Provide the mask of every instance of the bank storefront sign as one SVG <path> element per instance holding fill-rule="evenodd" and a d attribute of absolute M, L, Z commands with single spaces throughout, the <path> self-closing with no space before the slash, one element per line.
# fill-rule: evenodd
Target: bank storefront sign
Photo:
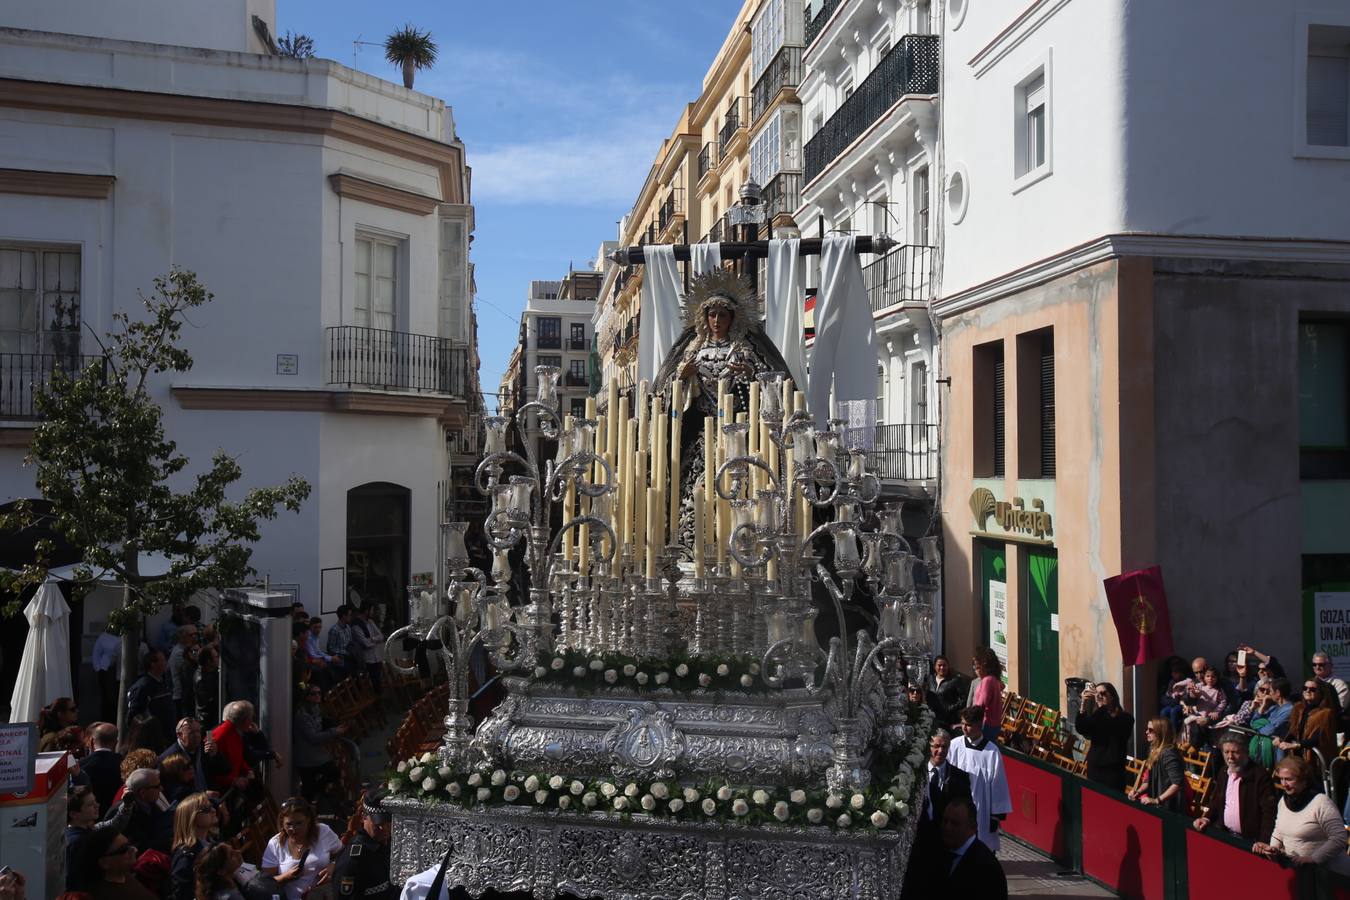
<path fill-rule="evenodd" d="M 991 486 L 977 485 L 970 495 L 969 504 L 973 519 L 972 535 L 995 539 L 1025 543 L 1054 544 L 1054 481 L 1022 481 L 1018 482 L 1018 495 L 1000 497 Z"/>

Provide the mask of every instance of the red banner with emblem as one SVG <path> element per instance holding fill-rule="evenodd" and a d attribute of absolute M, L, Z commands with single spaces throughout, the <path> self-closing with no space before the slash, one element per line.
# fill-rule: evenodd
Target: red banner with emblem
<path fill-rule="evenodd" d="M 1117 630 L 1124 665 L 1139 665 L 1153 659 L 1164 658 L 1173 655 L 1173 642 L 1166 595 L 1160 566 L 1125 573 L 1103 580 L 1108 602 Z"/>

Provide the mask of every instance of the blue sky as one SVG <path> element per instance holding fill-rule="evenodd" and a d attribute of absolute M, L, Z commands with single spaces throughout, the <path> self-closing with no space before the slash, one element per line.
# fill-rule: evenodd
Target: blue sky
<path fill-rule="evenodd" d="M 615 238 L 616 223 L 633 202 L 662 139 L 672 131 L 684 104 L 698 97 L 703 77 L 741 6 L 737 0 L 694 0 L 680 4 L 578 0 L 551 3 L 369 2 L 350 0 L 277 0 L 277 32 L 298 31 L 315 38 L 316 54 L 397 82 L 402 78 L 377 45 L 386 34 L 408 22 L 431 31 L 439 46 L 439 60 L 433 69 L 417 73 L 416 87 L 451 104 L 473 174 L 477 228 L 471 254 L 476 268 L 483 387 L 494 392 L 517 336 L 519 316 L 530 279 L 560 279 L 571 263 L 581 269 L 593 260 L 600 241 Z M 374 43 L 353 51 L 356 39 Z"/>

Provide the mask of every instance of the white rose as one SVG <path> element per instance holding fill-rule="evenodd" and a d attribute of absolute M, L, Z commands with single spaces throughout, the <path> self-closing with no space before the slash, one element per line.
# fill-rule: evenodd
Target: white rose
<path fill-rule="evenodd" d="M 453 798 L 458 798 L 461 796 L 463 789 L 459 783 L 455 781 L 451 781 L 446 786 L 447 793 Z"/>
<path fill-rule="evenodd" d="M 621 812 L 627 810 L 630 806 L 630 800 L 625 796 L 614 797 L 613 804 L 614 809 Z"/>
<path fill-rule="evenodd" d="M 748 688 L 753 686 L 754 680 L 752 676 L 748 674 L 745 674 L 740 677 L 740 684 L 744 687 Z"/>
<path fill-rule="evenodd" d="M 637 684 L 642 685 L 646 685 L 650 679 L 646 672 L 638 672 L 635 677 Z"/>
<path fill-rule="evenodd" d="M 420 762 L 424 765 L 434 762 L 436 756 L 431 752 L 425 752 L 420 759 Z"/>
<path fill-rule="evenodd" d="M 616 683 L 619 674 L 613 669 L 607 669 L 604 673 L 604 679 L 606 683 L 612 684 Z"/>
<path fill-rule="evenodd" d="M 726 801 L 730 799 L 732 794 L 731 788 L 727 785 L 722 785 L 716 792 L 717 799 L 720 801 Z"/>
<path fill-rule="evenodd" d="M 387 783 L 387 787 L 389 791 L 396 792 L 400 790 L 402 786 L 402 779 L 396 778 L 391 778 Z"/>
<path fill-rule="evenodd" d="M 687 676 L 689 673 L 689 667 L 685 663 L 681 663 L 676 666 L 675 672 L 677 676 L 682 678 Z"/>
<path fill-rule="evenodd" d="M 533 793 L 539 789 L 539 779 L 535 775 L 531 775 L 524 781 L 524 787 L 527 792 Z"/>
<path fill-rule="evenodd" d="M 643 794 L 639 802 L 643 810 L 648 811 L 654 810 L 656 806 L 656 798 L 650 794 Z"/>
<path fill-rule="evenodd" d="M 903 802 L 896 804 L 895 810 L 895 814 L 900 817 L 903 818 L 908 815 L 909 810 L 907 804 Z"/>
<path fill-rule="evenodd" d="M 569 795 L 564 794 L 558 798 L 558 807 L 563 810 L 569 809 L 572 799 Z"/>
<path fill-rule="evenodd" d="M 679 814 L 683 809 L 685 805 L 685 801 L 679 798 L 674 798 L 667 804 L 669 811 L 673 814 Z"/>
<path fill-rule="evenodd" d="M 705 673 L 700 673 L 698 677 L 698 682 L 701 687 L 707 687 L 711 685 L 711 677 Z"/>
<path fill-rule="evenodd" d="M 809 823 L 814 824 L 820 824 L 823 819 L 823 811 L 819 808 L 812 808 L 807 811 L 807 818 Z"/>
<path fill-rule="evenodd" d="M 542 678 L 546 675 L 548 671 L 545 667 L 541 666 L 536 666 L 534 670 L 534 674 L 536 678 Z"/>
<path fill-rule="evenodd" d="M 439 786 L 435 779 L 431 777 L 428 777 L 423 780 L 422 785 L 423 790 L 428 791 L 433 791 Z"/>
<path fill-rule="evenodd" d="M 597 659 L 592 659 L 588 664 L 590 669 L 597 672 L 603 670 L 605 667 L 603 660 Z"/>
<path fill-rule="evenodd" d="M 635 797 L 639 794 L 639 790 L 635 783 L 630 783 L 625 786 L 624 791 L 625 796 L 631 798 Z"/>
<path fill-rule="evenodd" d="M 565 660 L 560 657 L 554 657 L 550 663 L 550 668 L 555 671 L 558 671 L 564 668 L 565 664 Z"/>
<path fill-rule="evenodd" d="M 581 799 L 582 804 L 589 808 L 594 808 L 599 801 L 595 792 L 586 792 Z"/>
<path fill-rule="evenodd" d="M 706 816 L 713 816 L 716 812 L 716 802 L 710 798 L 708 798 L 703 800 L 701 807 Z"/>
<path fill-rule="evenodd" d="M 453 770 L 449 766 L 444 766 L 439 768 L 437 773 L 442 780 L 448 780 L 452 778 L 454 774 Z"/>
<path fill-rule="evenodd" d="M 855 793 L 850 797 L 850 806 L 855 810 L 862 810 L 866 803 L 866 799 L 863 794 Z"/>
<path fill-rule="evenodd" d="M 586 675 L 586 669 L 581 666 L 575 666 L 572 670 L 572 674 L 574 678 L 580 678 Z"/>
<path fill-rule="evenodd" d="M 612 798 L 617 792 L 616 786 L 609 782 L 605 782 L 600 785 L 600 793 L 607 799 Z"/>
<path fill-rule="evenodd" d="M 907 786 L 902 786 L 896 789 L 896 798 L 900 801 L 906 801 L 910 798 L 911 794 L 910 788 Z"/>
<path fill-rule="evenodd" d="M 686 803 L 695 803 L 700 799 L 700 795 L 698 791 L 691 787 L 683 788 L 682 794 Z"/>
<path fill-rule="evenodd" d="M 876 810 L 871 815 L 870 820 L 872 825 L 877 828 L 884 828 L 889 822 L 889 816 L 884 811 Z"/>
<path fill-rule="evenodd" d="M 794 804 L 801 805 L 806 802 L 806 794 L 804 790 L 800 789 L 793 789 L 789 795 L 789 800 Z"/>
<path fill-rule="evenodd" d="M 782 822 L 787 821 L 790 816 L 790 809 L 788 803 L 784 801 L 777 801 L 773 808 L 773 814 L 776 819 Z"/>
<path fill-rule="evenodd" d="M 542 804 L 546 803 L 549 797 L 549 791 L 541 789 L 534 792 L 534 797 L 536 804 L 542 805 Z"/>
<path fill-rule="evenodd" d="M 832 810 L 842 808 L 844 804 L 842 799 L 839 795 L 831 793 L 833 794 L 828 795 L 825 802 L 827 807 Z"/>
<path fill-rule="evenodd" d="M 768 803 L 769 797 L 768 793 L 761 789 L 757 789 L 752 794 L 752 799 L 755 804 L 762 806 Z"/>
<path fill-rule="evenodd" d="M 636 666 L 633 664 L 627 664 L 623 666 L 623 674 L 627 677 L 633 677 L 636 672 Z"/>
<path fill-rule="evenodd" d="M 554 775 L 549 778 L 548 785 L 551 790 L 561 790 L 565 782 L 564 778 L 559 775 Z"/>
<path fill-rule="evenodd" d="M 667 684 L 670 678 L 669 672 L 662 672 L 656 673 L 655 682 L 658 685 L 663 685 Z"/>
<path fill-rule="evenodd" d="M 503 791 L 503 799 L 507 802 L 513 802 L 519 798 L 520 794 L 520 789 L 514 785 L 507 785 Z"/>
<path fill-rule="evenodd" d="M 738 798 L 732 802 L 732 810 L 733 814 L 739 817 L 744 816 L 749 813 L 749 806 L 745 800 Z"/>
<path fill-rule="evenodd" d="M 572 795 L 579 796 L 585 791 L 585 787 L 583 783 L 577 780 L 573 780 L 569 785 L 569 789 Z"/>
<path fill-rule="evenodd" d="M 749 670 L 752 675 L 757 675 L 761 672 L 760 665 L 756 662 L 751 662 L 749 666 Z"/>
<path fill-rule="evenodd" d="M 506 783 L 507 776 L 504 770 L 498 769 L 491 772 L 491 784 L 494 786 L 500 786 Z"/>
<path fill-rule="evenodd" d="M 408 763 L 405 761 L 400 761 L 397 766 L 397 771 L 402 774 L 408 772 Z"/>
<path fill-rule="evenodd" d="M 477 788 L 483 783 L 483 779 L 480 773 L 475 772 L 469 775 L 467 781 L 468 786 Z"/>
<path fill-rule="evenodd" d="M 843 813 L 836 820 L 836 825 L 840 828 L 848 828 L 852 825 L 852 820 L 848 813 Z"/>
<path fill-rule="evenodd" d="M 420 766 L 413 768 L 408 774 L 410 782 L 417 782 L 422 780 L 424 776 L 424 767 Z"/>
<path fill-rule="evenodd" d="M 491 790 L 486 787 L 479 787 L 476 792 L 476 800 L 480 803 L 485 803 L 491 796 Z"/>
<path fill-rule="evenodd" d="M 664 782 L 655 782 L 650 787 L 650 791 L 655 798 L 663 801 L 669 797 L 669 790 L 667 786 Z"/>
<path fill-rule="evenodd" d="M 724 663 L 718 665 L 716 669 L 716 674 L 719 676 L 724 677 L 729 674 L 729 666 Z"/>

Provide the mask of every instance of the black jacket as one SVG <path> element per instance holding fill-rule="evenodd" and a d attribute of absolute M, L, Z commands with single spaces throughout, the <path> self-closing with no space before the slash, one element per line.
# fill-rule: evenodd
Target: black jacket
<path fill-rule="evenodd" d="M 1078 715 L 1075 721 L 1075 729 L 1092 743 L 1086 755 L 1086 779 L 1123 792 L 1128 787 L 1125 766 L 1128 746 L 1133 733 L 1133 717 L 1122 710 L 1114 717 L 1104 709 L 1099 708 L 1090 713 Z"/>
<path fill-rule="evenodd" d="M 1148 796 L 1156 799 L 1170 787 L 1175 784 L 1179 787 L 1178 791 L 1164 803 L 1165 808 L 1178 813 L 1185 813 L 1185 798 L 1187 790 L 1184 766 L 1180 753 L 1175 747 L 1169 747 L 1161 753 L 1158 764 L 1149 770 Z"/>
<path fill-rule="evenodd" d="M 81 760 L 81 771 L 88 776 L 90 785 L 99 803 L 100 817 L 106 815 L 112 803 L 113 798 L 122 783 L 120 768 L 124 756 L 111 750 L 96 750 Z"/>
<path fill-rule="evenodd" d="M 983 900 L 1007 900 L 1008 892 L 1006 877 L 994 853 L 977 838 L 943 882 L 941 888 L 941 896 L 953 898 L 979 898 Z"/>
<path fill-rule="evenodd" d="M 926 688 L 926 695 L 935 701 L 933 705 L 943 711 L 937 714 L 938 721 L 950 727 L 958 721 L 960 712 L 967 704 L 970 682 L 966 676 L 956 673 L 944 680 L 941 687 L 937 687 L 937 679 L 935 674 L 930 673 L 927 679 Z"/>
<path fill-rule="evenodd" d="M 382 845 L 363 831 L 359 831 L 339 856 L 334 868 L 332 881 L 339 900 L 397 900 L 401 890 L 400 886 L 392 883 L 390 877 L 390 851 L 388 845 Z"/>
<path fill-rule="evenodd" d="M 154 678 L 147 673 L 140 676 L 132 685 L 128 692 L 128 716 L 150 715 L 156 718 L 166 734 L 172 735 L 177 721 L 176 710 L 170 686 L 166 680 Z"/>

